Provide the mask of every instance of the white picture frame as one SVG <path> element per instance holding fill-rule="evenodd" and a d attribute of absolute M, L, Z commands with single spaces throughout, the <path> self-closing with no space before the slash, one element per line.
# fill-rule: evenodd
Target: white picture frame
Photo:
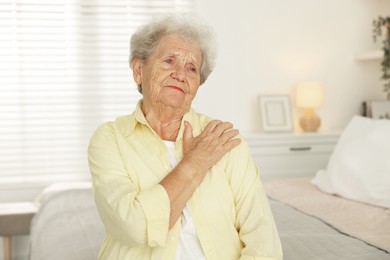
<path fill-rule="evenodd" d="M 380 101 L 371 101 L 370 106 L 371 104 L 371 117 L 374 119 L 385 119 L 390 120 L 390 101 L 387 101 L 384 100 Z"/>
<path fill-rule="evenodd" d="M 258 100 L 260 110 L 262 129 L 265 132 L 293 132 L 293 126 L 291 108 L 290 97 L 287 95 L 259 95 Z"/>

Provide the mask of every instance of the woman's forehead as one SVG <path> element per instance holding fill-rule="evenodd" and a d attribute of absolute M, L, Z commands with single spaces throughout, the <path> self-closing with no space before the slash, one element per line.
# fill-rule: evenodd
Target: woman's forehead
<path fill-rule="evenodd" d="M 201 53 L 198 47 L 192 44 L 180 37 L 176 35 L 167 35 L 162 38 L 158 47 L 157 52 L 159 52 L 161 56 L 162 55 L 176 56 L 186 54 L 184 55 L 188 55 L 195 56 L 192 58 L 197 58 L 197 59 L 201 57 Z"/>

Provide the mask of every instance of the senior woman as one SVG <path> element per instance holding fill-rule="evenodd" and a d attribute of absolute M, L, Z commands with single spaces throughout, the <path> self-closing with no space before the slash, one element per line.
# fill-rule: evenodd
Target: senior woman
<path fill-rule="evenodd" d="M 213 46 L 214 35 L 208 27 L 187 17 L 172 15 L 152 21 L 140 28 L 132 35 L 130 61 L 134 79 L 143 96 L 133 113 L 102 125 L 95 132 L 89 145 L 89 164 L 93 180 L 94 196 L 99 213 L 106 229 L 106 237 L 99 253 L 99 259 L 206 259 L 215 260 L 242 259 L 282 259 L 281 245 L 270 208 L 247 144 L 241 139 L 231 123 L 214 120 L 193 110 L 191 105 L 200 85 L 204 83 L 212 70 L 214 57 Z"/>

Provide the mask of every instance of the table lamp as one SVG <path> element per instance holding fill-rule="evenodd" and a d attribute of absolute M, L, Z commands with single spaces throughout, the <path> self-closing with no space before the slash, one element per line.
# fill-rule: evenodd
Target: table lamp
<path fill-rule="evenodd" d="M 313 132 L 317 131 L 320 126 L 321 121 L 318 115 L 316 113 L 314 109 L 322 105 L 323 101 L 323 87 L 321 83 L 317 82 L 303 82 L 298 85 L 296 91 L 296 103 L 298 107 L 304 108 L 304 112 L 300 119 L 300 125 L 303 131 L 308 132 Z"/>

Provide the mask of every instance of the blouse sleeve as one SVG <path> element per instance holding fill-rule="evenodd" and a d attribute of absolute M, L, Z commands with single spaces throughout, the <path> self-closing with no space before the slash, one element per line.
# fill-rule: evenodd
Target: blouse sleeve
<path fill-rule="evenodd" d="M 92 176 L 95 202 L 98 210 L 107 232 L 120 243 L 133 247 L 138 246 L 148 246 L 152 247 L 164 245 L 166 240 L 169 229 L 169 221 L 170 207 L 168 195 L 163 187 L 158 184 L 148 189 L 140 191 L 139 187 L 136 184 L 137 180 L 132 180 L 126 168 L 117 142 L 119 133 L 115 131 L 114 123 L 108 123 L 99 127 L 92 137 L 89 145 L 88 154 L 89 166 Z"/>
<path fill-rule="evenodd" d="M 252 159 L 249 148 L 246 142 L 243 139 L 241 144 L 231 151 L 227 159 L 227 172 L 229 173 L 231 186 L 235 201 L 236 211 L 236 221 L 235 226 L 239 233 L 239 236 L 244 245 L 241 254 L 241 259 L 282 259 L 282 251 L 280 239 L 276 227 L 266 194 L 259 176 L 258 169 Z"/>

